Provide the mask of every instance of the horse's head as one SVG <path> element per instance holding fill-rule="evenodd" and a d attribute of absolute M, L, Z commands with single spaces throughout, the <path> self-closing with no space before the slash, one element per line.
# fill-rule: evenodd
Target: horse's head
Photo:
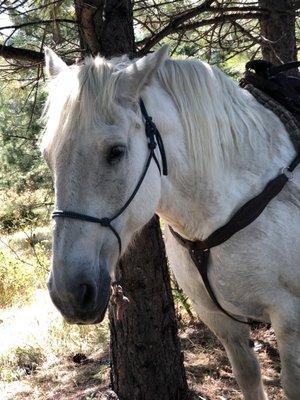
<path fill-rule="evenodd" d="M 53 175 L 55 190 L 55 205 L 56 209 L 89 215 L 99 218 L 112 217 L 118 213 L 130 197 L 144 170 L 149 154 L 149 150 L 143 122 L 139 106 L 140 93 L 166 58 L 167 52 L 165 47 L 160 50 L 133 63 L 123 61 L 123 69 L 116 63 L 107 61 L 99 57 L 86 59 L 83 63 L 69 67 L 51 50 L 46 50 L 46 70 L 51 77 L 49 85 L 49 96 L 47 110 L 47 126 L 42 142 L 42 150 Z M 110 228 L 97 223 L 67 218 L 55 218 L 52 270 L 48 285 L 52 300 L 67 320 L 73 323 L 96 323 L 102 321 L 110 295 L 110 285 L 119 255 L 118 235 L 121 239 L 123 252 L 126 248 L 135 232 L 144 225 L 154 214 L 160 200 L 161 188 L 161 178 L 155 162 L 151 162 L 145 178 L 136 195 L 125 210 L 112 221 L 111 225 L 117 234 Z"/>

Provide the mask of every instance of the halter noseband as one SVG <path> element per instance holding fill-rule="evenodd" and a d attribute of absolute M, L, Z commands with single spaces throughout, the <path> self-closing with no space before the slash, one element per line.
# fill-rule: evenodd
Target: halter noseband
<path fill-rule="evenodd" d="M 142 99 L 140 99 L 140 108 L 145 121 L 145 131 L 148 141 L 149 154 L 143 171 L 139 179 L 135 188 L 130 196 L 123 206 L 111 217 L 99 218 L 71 211 L 55 210 L 52 214 L 52 218 L 66 218 L 80 220 L 88 222 L 97 223 L 104 227 L 108 227 L 114 234 L 118 242 L 119 250 L 119 254 L 121 254 L 122 246 L 120 235 L 111 224 L 111 222 L 121 215 L 131 203 L 140 188 L 148 170 L 152 159 L 154 159 L 160 173 L 164 175 L 168 174 L 166 154 L 161 136 L 156 126 L 148 114 Z M 159 162 L 154 151 L 157 145 L 161 155 L 162 165 L 162 171 Z"/>

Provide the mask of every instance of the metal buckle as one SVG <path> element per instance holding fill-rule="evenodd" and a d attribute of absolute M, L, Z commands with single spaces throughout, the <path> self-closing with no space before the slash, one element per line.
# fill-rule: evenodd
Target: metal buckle
<path fill-rule="evenodd" d="M 281 173 L 285 175 L 287 177 L 289 181 L 292 181 L 294 177 L 294 173 L 287 168 L 289 167 L 284 167 L 281 169 Z"/>

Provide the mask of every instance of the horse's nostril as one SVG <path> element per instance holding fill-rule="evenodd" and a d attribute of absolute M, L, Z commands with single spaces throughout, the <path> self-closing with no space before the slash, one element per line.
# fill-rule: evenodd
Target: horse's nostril
<path fill-rule="evenodd" d="M 95 297 L 95 291 L 96 293 L 95 287 L 91 284 L 81 284 L 80 287 L 80 301 L 82 308 L 88 308 L 94 305 Z"/>

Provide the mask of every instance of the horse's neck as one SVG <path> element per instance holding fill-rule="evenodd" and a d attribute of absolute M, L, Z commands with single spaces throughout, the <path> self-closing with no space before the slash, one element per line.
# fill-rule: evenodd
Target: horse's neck
<path fill-rule="evenodd" d="M 260 192 L 268 181 L 276 175 L 283 166 L 288 164 L 294 152 L 284 128 L 273 114 L 258 106 L 258 112 L 262 113 L 265 123 L 270 129 L 269 139 L 262 138 L 255 152 L 250 146 L 246 146 L 236 153 L 224 168 L 216 168 L 214 164 L 207 167 L 208 173 L 199 173 L 191 164 L 189 155 L 186 148 L 184 137 L 185 133 L 181 124 L 179 114 L 170 98 L 166 95 L 154 90 L 148 92 L 145 97 L 150 111 L 162 134 L 166 149 L 169 168 L 169 176 L 163 179 L 161 201 L 157 213 L 179 232 L 190 238 L 205 238 L 210 233 L 228 220 L 233 211 L 239 207 L 246 201 Z"/>
<path fill-rule="evenodd" d="M 261 186 L 261 182 L 260 178 L 245 171 L 236 172 L 229 169 L 219 170 L 214 170 L 214 176 L 210 176 L 198 175 L 191 167 L 183 172 L 178 167 L 180 172 L 170 170 L 170 176 L 164 182 L 162 186 L 162 195 L 158 213 L 167 223 L 184 236 L 191 239 L 195 238 L 204 239 L 212 232 L 226 222 L 234 209 L 248 198 L 250 192 L 254 196 Z M 243 178 L 239 175 L 242 174 Z"/>

